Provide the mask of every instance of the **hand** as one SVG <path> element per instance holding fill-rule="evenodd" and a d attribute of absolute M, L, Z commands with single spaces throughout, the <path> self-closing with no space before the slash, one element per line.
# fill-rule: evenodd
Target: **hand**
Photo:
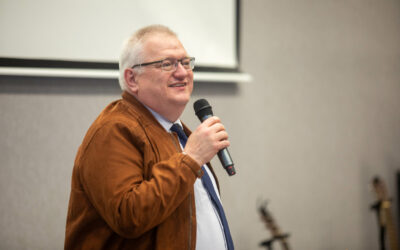
<path fill-rule="evenodd" d="M 191 157 L 201 166 L 208 162 L 216 155 L 218 151 L 229 146 L 228 135 L 218 117 L 214 116 L 207 119 L 201 124 L 197 128 L 189 137 L 185 147 L 184 151 Z"/>

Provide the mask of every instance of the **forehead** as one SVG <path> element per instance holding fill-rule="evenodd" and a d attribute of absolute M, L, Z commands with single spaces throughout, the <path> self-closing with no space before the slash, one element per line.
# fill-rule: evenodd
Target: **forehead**
<path fill-rule="evenodd" d="M 145 58 L 152 59 L 161 59 L 169 57 L 174 58 L 179 58 L 187 56 L 187 53 L 183 46 L 177 37 L 167 34 L 154 34 L 150 35 L 144 39 L 143 44 L 143 49 Z"/>

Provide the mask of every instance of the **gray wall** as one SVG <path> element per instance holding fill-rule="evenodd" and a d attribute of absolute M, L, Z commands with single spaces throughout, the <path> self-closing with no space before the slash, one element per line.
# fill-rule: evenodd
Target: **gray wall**
<path fill-rule="evenodd" d="M 293 249 L 319 250 L 323 249 L 339 250 L 347 249 L 357 250 L 379 249 L 376 217 L 368 208 L 375 199 L 368 186 L 372 177 L 378 173 L 388 184 L 390 193 L 395 194 L 395 174 L 400 167 L 400 1 L 352 0 L 347 1 L 327 0 L 274 1 L 242 0 L 241 47 L 242 70 L 253 75 L 254 81 L 247 83 L 196 83 L 192 99 L 207 98 L 214 107 L 214 112 L 223 120 L 230 135 L 231 145 L 230 150 L 237 167 L 238 175 L 229 178 L 220 167 L 218 161 L 213 160 L 222 188 L 222 196 L 237 249 L 260 249 L 259 242 L 271 237 L 257 213 L 257 201 L 268 199 L 270 209 L 283 231 L 291 233 L 290 240 Z M 117 80 L 72 79 L 0 76 L 0 211 L 0 249 L 61 249 L 63 245 L 65 221 L 70 188 L 70 178 L 75 154 L 88 127 L 105 105 L 120 96 Z M 192 100 L 182 118 L 190 127 L 195 128 L 198 124 L 191 107 Z"/>

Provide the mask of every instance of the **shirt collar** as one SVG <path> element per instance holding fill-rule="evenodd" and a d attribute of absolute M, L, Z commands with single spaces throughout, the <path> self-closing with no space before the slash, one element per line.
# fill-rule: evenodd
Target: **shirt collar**
<path fill-rule="evenodd" d="M 169 121 L 159 114 L 150 108 L 148 106 L 144 105 L 153 115 L 160 124 L 167 132 L 171 132 L 170 130 L 171 126 L 175 123 L 177 123 L 182 127 L 183 127 L 181 122 L 180 119 L 179 119 L 173 123 Z"/>

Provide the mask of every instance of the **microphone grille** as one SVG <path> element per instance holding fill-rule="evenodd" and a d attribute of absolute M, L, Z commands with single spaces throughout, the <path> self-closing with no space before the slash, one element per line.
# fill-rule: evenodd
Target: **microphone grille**
<path fill-rule="evenodd" d="M 213 115 L 212 108 L 206 99 L 200 99 L 193 103 L 194 110 L 197 116 L 200 118 L 204 117 L 206 115 Z"/>

